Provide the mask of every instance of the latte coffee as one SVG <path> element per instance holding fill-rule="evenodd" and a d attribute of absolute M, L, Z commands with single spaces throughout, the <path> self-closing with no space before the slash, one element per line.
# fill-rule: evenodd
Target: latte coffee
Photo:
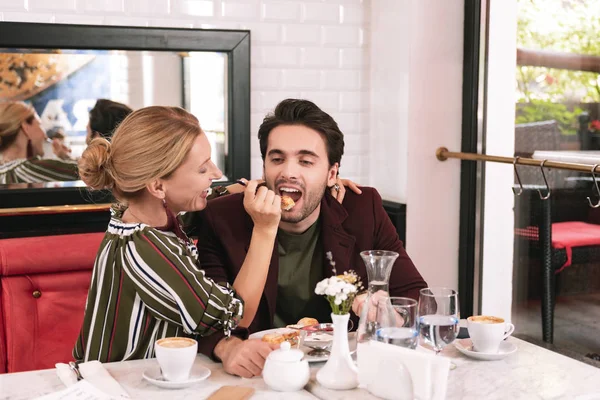
<path fill-rule="evenodd" d="M 197 343 L 194 339 L 182 337 L 166 337 L 155 342 L 155 354 L 165 380 L 176 382 L 181 382 L 188 379 L 193 365 L 197 355 Z"/>
<path fill-rule="evenodd" d="M 157 341 L 156 345 L 168 348 L 182 348 L 196 345 L 196 341 L 192 339 L 181 337 L 170 337 L 168 338 L 164 338 Z"/>
<path fill-rule="evenodd" d="M 472 341 L 474 350 L 483 353 L 497 354 L 498 353 L 501 342 L 513 333 L 514 329 L 514 325 L 510 323 L 506 323 L 504 319 L 493 316 L 470 316 L 467 320 L 469 335 Z"/>
<path fill-rule="evenodd" d="M 498 317 L 490 316 L 472 316 L 468 318 L 469 321 L 477 323 L 491 324 L 504 323 L 504 319 Z"/>

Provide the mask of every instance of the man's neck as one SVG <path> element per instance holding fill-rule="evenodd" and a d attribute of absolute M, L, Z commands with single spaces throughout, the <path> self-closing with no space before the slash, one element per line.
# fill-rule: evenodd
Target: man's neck
<path fill-rule="evenodd" d="M 298 234 L 303 233 L 307 230 L 316 222 L 319 217 L 320 213 L 321 204 L 320 203 L 311 214 L 303 220 L 296 223 L 281 221 L 279 225 L 279 228 L 286 232 L 290 233 L 294 233 Z"/>

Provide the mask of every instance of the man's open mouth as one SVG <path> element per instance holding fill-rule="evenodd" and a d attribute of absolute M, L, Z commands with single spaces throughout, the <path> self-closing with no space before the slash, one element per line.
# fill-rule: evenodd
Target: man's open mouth
<path fill-rule="evenodd" d="M 282 197 L 286 196 L 290 198 L 296 203 L 300 200 L 302 196 L 302 192 L 298 189 L 290 187 L 283 186 L 279 188 L 279 192 Z"/>

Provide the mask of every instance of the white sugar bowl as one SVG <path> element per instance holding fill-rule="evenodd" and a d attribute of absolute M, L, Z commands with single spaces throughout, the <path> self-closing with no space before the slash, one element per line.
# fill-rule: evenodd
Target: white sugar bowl
<path fill-rule="evenodd" d="M 291 349 L 290 343 L 283 342 L 278 350 L 271 352 L 265 361 L 265 365 L 262 373 L 265 383 L 273 390 L 285 392 L 296 391 L 303 389 L 310 379 L 310 371 L 308 361 L 304 357 L 304 352 L 298 349 Z"/>

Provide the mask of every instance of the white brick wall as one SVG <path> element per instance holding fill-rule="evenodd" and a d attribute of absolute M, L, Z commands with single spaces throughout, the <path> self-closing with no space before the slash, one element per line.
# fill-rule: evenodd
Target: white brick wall
<path fill-rule="evenodd" d="M 341 175 L 363 184 L 369 184 L 368 140 L 369 118 L 368 90 L 369 52 L 367 41 L 370 0 L 85 0 L 0 0 L 0 21 L 10 21 L 120 25 L 237 29 L 250 29 L 252 33 L 252 105 L 252 177 L 262 176 L 262 166 L 256 133 L 263 116 L 285 97 L 301 97 L 310 99 L 337 119 L 346 136 L 346 156 L 342 161 Z"/>

